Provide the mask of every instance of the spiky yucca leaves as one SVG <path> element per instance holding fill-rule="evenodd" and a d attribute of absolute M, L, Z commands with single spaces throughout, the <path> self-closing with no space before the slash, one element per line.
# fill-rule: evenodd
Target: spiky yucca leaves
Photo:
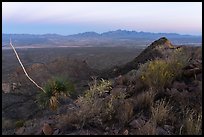
<path fill-rule="evenodd" d="M 57 77 L 48 81 L 48 82 L 44 87 L 45 92 L 40 92 L 37 97 L 37 100 L 40 106 L 44 108 L 46 107 L 50 107 L 52 110 L 56 110 L 59 104 L 59 101 L 58 101 L 60 97 L 64 97 L 68 96 L 73 93 L 74 89 L 74 85 L 70 82 L 58 77 Z"/>

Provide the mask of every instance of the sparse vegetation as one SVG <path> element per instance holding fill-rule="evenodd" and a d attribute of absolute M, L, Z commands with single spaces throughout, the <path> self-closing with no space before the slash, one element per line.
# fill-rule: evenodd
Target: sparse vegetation
<path fill-rule="evenodd" d="M 73 93 L 74 89 L 74 85 L 72 83 L 61 78 L 56 77 L 58 78 L 53 78 L 53 79 L 48 81 L 48 82 L 44 87 L 45 92 L 40 92 L 37 97 L 37 100 L 40 106 L 46 108 L 44 107 L 49 107 L 53 110 L 56 110 L 58 106 L 59 102 L 59 98 L 62 96 L 67 96 Z"/>
<path fill-rule="evenodd" d="M 181 74 L 182 68 L 183 68 L 187 65 L 189 60 L 188 56 L 182 52 L 181 51 L 183 50 L 176 49 L 169 58 L 165 59 L 159 59 L 153 60 L 141 65 L 138 72 L 140 72 L 140 77 L 144 82 L 148 84 L 148 86 L 155 89 L 156 90 L 162 89 L 166 86 L 171 84 L 171 83 L 175 78 Z"/>
<path fill-rule="evenodd" d="M 105 126 L 102 124 L 107 123 L 105 124 L 110 123 L 114 121 L 116 122 L 123 123 L 127 122 L 129 119 L 133 114 L 133 105 L 127 100 L 125 100 L 126 95 L 122 92 L 110 93 L 108 92 L 111 92 L 112 86 L 110 81 L 101 79 L 101 80 L 97 82 L 95 78 L 93 84 L 90 84 L 90 88 L 89 90 L 85 92 L 84 96 L 79 97 L 77 103 L 80 107 L 79 114 L 78 112 L 78 117 L 81 119 L 82 125 L 90 123 L 94 124 L 98 123 L 98 125 Z"/>
<path fill-rule="evenodd" d="M 152 107 L 151 110 L 152 108 L 152 121 L 153 121 L 158 125 L 164 124 L 167 119 L 170 115 L 172 108 L 169 103 L 168 101 L 167 103 L 165 99 L 162 100 L 160 100 L 156 102 L 155 103 Z"/>
<path fill-rule="evenodd" d="M 136 98 L 135 103 L 136 101 L 136 105 L 141 111 L 141 109 L 150 110 L 152 105 L 153 105 L 154 99 L 156 93 L 151 89 L 147 90 L 149 91 L 145 91 L 138 95 Z"/>
<path fill-rule="evenodd" d="M 147 83 L 149 87 L 151 87 L 155 89 L 156 90 L 164 88 L 164 86 L 168 84 L 172 81 L 175 76 L 175 72 L 172 70 L 171 69 L 168 62 L 166 60 L 156 59 L 158 60 L 150 61 L 148 62 L 143 65 L 141 65 L 140 69 L 144 69 L 143 70 L 141 74 L 141 79 Z"/>
<path fill-rule="evenodd" d="M 94 119 L 95 117 L 95 121 L 96 123 L 99 122 L 100 124 L 101 120 L 101 117 L 102 113 L 104 114 L 108 113 L 109 115 L 108 110 L 109 112 L 111 108 L 111 102 L 109 102 L 108 107 L 109 108 L 105 109 L 105 103 L 108 103 L 102 97 L 103 94 L 106 94 L 107 91 L 111 89 L 111 82 L 103 79 L 100 81 L 98 83 L 95 77 L 92 84 L 91 82 L 89 85 L 89 90 L 85 91 L 85 93 L 83 96 L 79 97 L 77 103 L 80 107 L 80 111 L 79 111 L 78 115 L 81 120 L 82 124 L 83 123 L 82 127 L 87 121 L 87 123 Z M 107 116 L 109 117 L 111 116 Z"/>
<path fill-rule="evenodd" d="M 197 113 L 193 110 L 188 109 L 185 111 L 188 111 L 184 114 L 184 118 L 183 123 L 180 130 L 180 134 L 189 135 L 201 135 L 202 133 L 202 113 Z"/>
<path fill-rule="evenodd" d="M 112 71 L 102 71 L 111 76 L 106 79 L 101 79 L 102 75 L 96 75 L 100 78 L 93 77 L 93 81 L 89 81 L 92 74 L 97 74 L 87 67 L 87 60 L 83 61 L 73 61 L 69 64 L 65 64 L 71 61 L 67 58 L 60 58 L 52 62 L 48 65 L 40 65 L 39 70 L 35 66 L 36 73 L 29 73 L 35 80 L 42 77 L 43 78 L 36 82 L 45 83 L 43 88 L 46 92 L 40 92 L 37 96 L 37 101 L 41 107 L 46 109 L 40 109 L 36 106 L 35 116 L 30 115 L 32 120 L 27 123 L 21 120 L 14 122 L 4 120 L 2 124 L 4 128 L 8 128 L 8 123 L 13 124 L 14 128 L 19 128 L 18 133 L 23 132 L 27 132 L 31 128 L 35 132 L 40 129 L 39 125 L 45 122 L 51 123 L 51 126 L 56 134 L 98 134 L 113 135 L 117 134 L 144 135 L 173 135 L 177 134 L 186 135 L 198 135 L 202 134 L 202 79 L 200 70 L 192 75 L 185 75 L 184 72 L 192 71 L 196 68 L 202 69 L 202 60 L 196 59 L 201 57 L 196 55 L 192 58 L 193 52 L 188 52 L 187 48 L 169 46 L 161 44 L 167 40 L 164 37 L 162 41 L 157 41 L 141 56 L 123 67 L 118 67 L 117 77 L 113 77 Z M 53 74 L 40 76 L 34 74 L 41 74 L 45 72 L 47 73 L 52 72 L 55 76 L 69 77 L 72 81 L 76 83 L 76 93 L 74 86 L 70 81 L 56 77 L 52 79 Z M 20 81 L 22 85 L 18 90 L 20 90 L 28 85 Z M 14 113 L 18 110 L 20 114 L 22 109 L 15 109 Z M 58 111 L 47 111 L 48 108 Z M 16 73 L 16 78 L 22 74 Z M 8 111 L 5 105 L 4 113 Z M 139 70 L 136 66 L 141 63 Z M 53 72 L 49 68 L 56 69 Z M 81 73 L 85 66 L 86 70 Z M 158 52 L 152 52 L 152 50 L 157 50 Z M 29 103 L 34 103 L 31 99 Z M 22 101 L 26 100 L 27 95 Z M 165 54 L 164 57 L 159 55 Z M 51 80 L 46 83 L 47 79 Z M 39 112 L 38 110 L 43 111 L 43 113 Z M 161 45 L 157 46 L 157 42 Z M 18 105 L 21 106 L 21 101 Z M 148 61 L 146 59 L 153 59 Z M 74 73 L 67 73 L 70 71 Z M 37 90 L 35 88 L 30 90 Z M 151 55 L 145 57 L 145 55 Z"/>

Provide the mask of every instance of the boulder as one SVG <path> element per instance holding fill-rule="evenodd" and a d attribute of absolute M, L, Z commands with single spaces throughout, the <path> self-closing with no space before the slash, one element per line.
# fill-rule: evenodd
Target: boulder
<path fill-rule="evenodd" d="M 173 133 L 174 129 L 174 127 L 170 125 L 164 125 L 163 129 L 164 128 L 168 133 Z"/>
<path fill-rule="evenodd" d="M 45 135 L 52 135 L 53 131 L 52 127 L 47 123 L 44 123 L 42 130 Z"/>
<path fill-rule="evenodd" d="M 157 127 L 156 130 L 156 135 L 169 135 L 169 133 L 167 131 L 160 127 Z"/>
<path fill-rule="evenodd" d="M 193 77 L 197 74 L 201 73 L 202 72 L 202 68 L 196 68 L 192 69 L 188 69 L 183 72 L 184 76 L 189 77 Z"/>
<path fill-rule="evenodd" d="M 10 93 L 11 91 L 11 87 L 10 83 L 2 83 L 2 91 L 5 93 Z"/>
<path fill-rule="evenodd" d="M 59 135 L 60 133 L 60 131 L 61 130 L 58 129 L 54 130 L 54 131 L 52 135 Z"/>
<path fill-rule="evenodd" d="M 128 135 L 129 133 L 130 132 L 126 129 L 123 133 L 123 135 Z"/>
<path fill-rule="evenodd" d="M 121 75 L 119 75 L 119 76 L 115 78 L 115 83 L 113 84 L 118 85 L 123 85 L 124 81 L 124 77 Z"/>
<path fill-rule="evenodd" d="M 140 116 L 138 119 L 134 119 L 131 123 L 130 121 L 130 125 L 129 123 L 130 127 L 137 129 L 138 129 L 145 125 L 145 120 L 143 120 Z"/>

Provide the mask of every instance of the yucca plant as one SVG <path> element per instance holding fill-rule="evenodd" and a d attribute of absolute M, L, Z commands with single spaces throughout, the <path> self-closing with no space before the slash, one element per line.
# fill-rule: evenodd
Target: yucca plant
<path fill-rule="evenodd" d="M 59 102 L 59 98 L 64 96 L 64 97 L 68 96 L 73 93 L 74 89 L 74 85 L 70 82 L 58 77 L 57 77 L 48 81 L 48 82 L 44 87 L 45 92 L 40 92 L 37 97 L 37 100 L 40 106 L 44 108 L 46 107 L 50 107 L 52 110 L 56 110 L 58 106 Z"/>
<path fill-rule="evenodd" d="M 11 38 L 10 39 L 10 45 L 12 48 L 18 61 L 20 64 L 26 76 L 35 86 L 41 90 L 37 97 L 37 101 L 40 105 L 41 106 L 45 107 L 48 106 L 53 110 L 57 110 L 56 109 L 59 103 L 59 99 L 62 95 L 65 96 L 66 96 L 73 93 L 74 89 L 74 85 L 69 82 L 64 80 L 65 79 L 59 78 L 54 78 L 53 80 L 49 81 L 48 82 L 45 86 L 46 87 L 42 87 L 35 82 L 29 75 L 26 70 L 19 56 L 12 43 Z"/>

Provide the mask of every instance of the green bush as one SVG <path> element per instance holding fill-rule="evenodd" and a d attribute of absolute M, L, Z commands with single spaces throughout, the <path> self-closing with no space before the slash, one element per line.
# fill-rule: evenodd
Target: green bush
<path fill-rule="evenodd" d="M 40 106 L 44 108 L 46 107 L 50 107 L 52 110 L 56 110 L 58 106 L 59 102 L 59 98 L 63 96 L 70 96 L 74 91 L 74 86 L 71 82 L 67 81 L 62 78 L 57 77 L 48 81 L 48 82 L 44 87 L 45 92 L 40 92 L 37 97 L 37 100 Z"/>

